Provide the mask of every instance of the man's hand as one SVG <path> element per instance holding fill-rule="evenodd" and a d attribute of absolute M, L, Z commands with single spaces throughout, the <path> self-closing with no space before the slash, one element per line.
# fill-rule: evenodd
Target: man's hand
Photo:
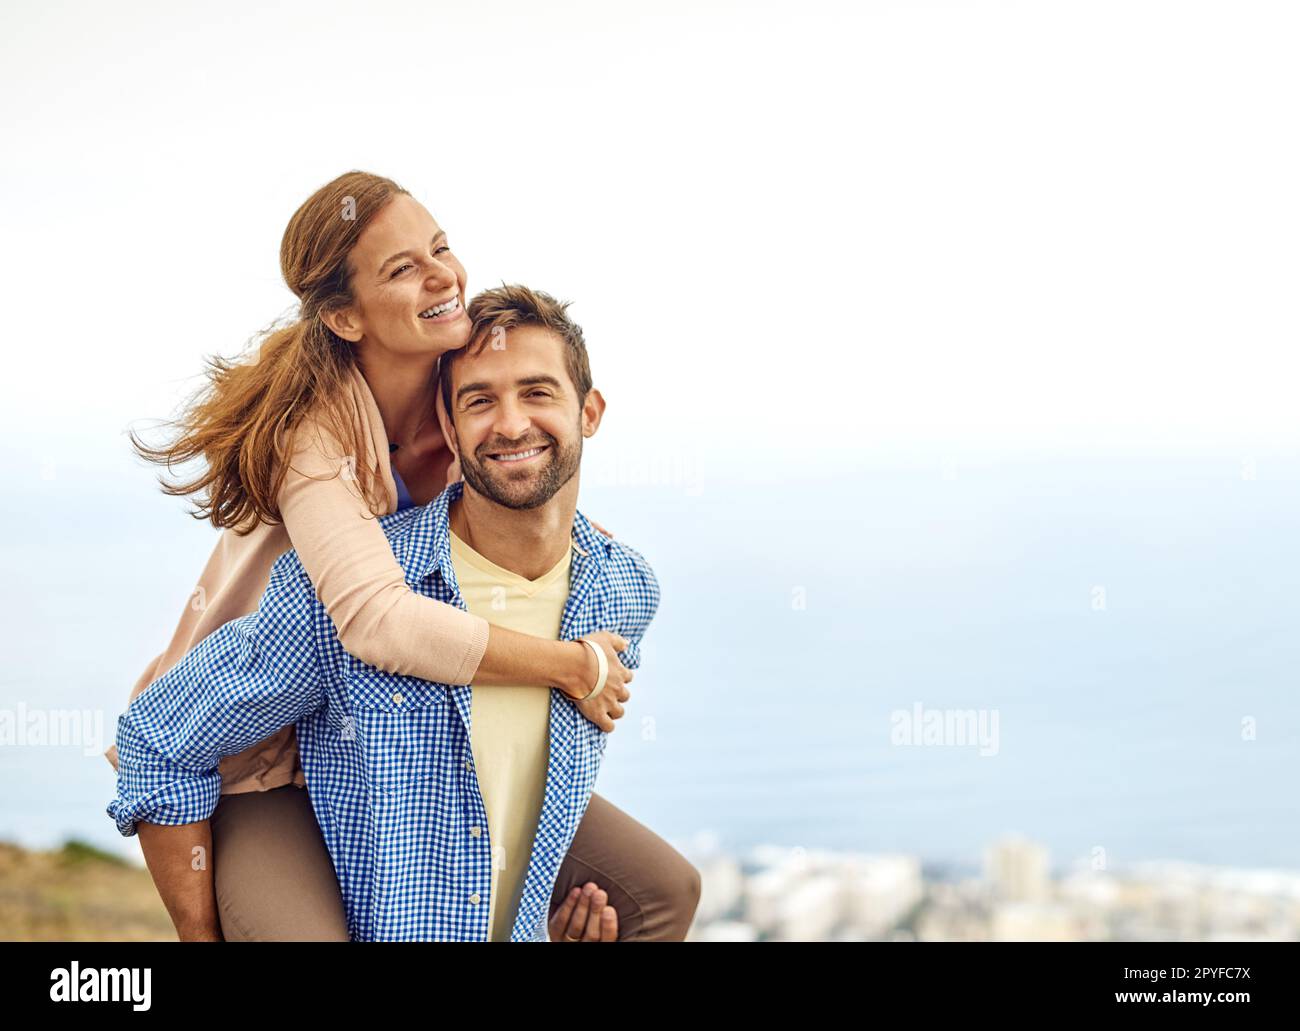
<path fill-rule="evenodd" d="M 613 906 L 607 905 L 607 893 L 593 882 L 589 882 L 581 888 L 574 887 L 550 919 L 548 927 L 550 941 L 618 941 L 618 926 L 617 913 Z"/>

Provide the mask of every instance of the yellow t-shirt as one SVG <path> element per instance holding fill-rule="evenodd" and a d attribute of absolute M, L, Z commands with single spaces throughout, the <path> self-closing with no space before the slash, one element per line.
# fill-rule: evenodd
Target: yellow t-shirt
<path fill-rule="evenodd" d="M 532 686 L 472 687 L 471 724 L 471 749 L 486 810 L 493 861 L 490 880 L 489 928 L 491 941 L 508 941 L 514 923 L 543 802 L 550 747 L 550 689 Z M 486 559 L 452 532 L 450 538 L 453 568 L 469 612 L 499 626 L 545 638 L 557 639 L 569 591 L 572 546 L 550 571 L 531 581 Z"/>

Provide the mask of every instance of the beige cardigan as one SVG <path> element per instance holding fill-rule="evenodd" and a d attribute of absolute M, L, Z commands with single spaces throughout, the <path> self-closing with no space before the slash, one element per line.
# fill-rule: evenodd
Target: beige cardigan
<path fill-rule="evenodd" d="M 283 552 L 295 548 L 337 630 L 344 649 L 369 664 L 388 671 L 455 685 L 469 684 L 486 650 L 489 626 L 485 619 L 411 591 L 382 530 L 364 500 L 339 443 L 315 422 L 300 430 L 279 497 L 283 524 L 260 523 L 245 537 L 224 529 L 166 649 L 147 666 L 130 694 L 132 699 L 175 666 L 196 645 L 224 623 L 255 611 L 268 583 L 272 564 Z M 223 794 L 262 791 L 293 783 L 305 787 L 293 725 L 244 751 L 220 762 Z M 362 429 L 366 453 L 356 463 L 367 462 L 388 497 L 384 515 L 396 511 L 397 493 L 389 458 L 388 440 L 374 396 L 359 369 L 352 367 L 348 411 Z M 455 460 L 448 471 L 448 483 L 460 478 Z M 105 753 L 116 769 L 116 745 Z M 441 399 L 438 395 L 439 420 L 444 426 Z"/>

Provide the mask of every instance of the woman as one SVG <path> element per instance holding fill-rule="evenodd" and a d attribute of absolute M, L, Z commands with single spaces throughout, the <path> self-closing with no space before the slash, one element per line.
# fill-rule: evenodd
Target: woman
<path fill-rule="evenodd" d="M 198 458 L 205 463 L 199 476 L 164 488 L 165 493 L 196 496 L 197 516 L 224 530 L 169 646 L 141 675 L 132 698 L 171 668 L 217 626 L 255 610 L 277 556 L 295 547 L 348 652 L 384 670 L 451 684 L 529 685 L 583 696 L 597 678 L 597 659 L 585 644 L 530 638 L 411 591 L 375 518 L 411 504 L 425 504 L 459 476 L 458 462 L 447 443 L 437 381 L 438 358 L 468 342 L 465 272 L 431 214 L 392 180 L 354 170 L 316 191 L 291 218 L 280 246 L 282 274 L 301 303 L 299 320 L 271 331 L 248 362 L 210 360 L 209 383 L 178 420 L 178 436 L 165 447 L 150 448 L 131 435 L 138 454 L 168 466 Z M 348 940 L 334 869 L 312 813 L 291 727 L 221 764 L 223 794 L 210 822 L 177 826 L 140 824 L 139 837 L 151 872 L 183 940 Z M 594 794 L 552 893 L 551 940 L 683 940 L 699 896 L 699 872 L 660 837 Z M 626 641 L 601 632 L 590 637 L 607 654 L 610 689 L 623 699 L 632 675 L 616 657 Z"/>

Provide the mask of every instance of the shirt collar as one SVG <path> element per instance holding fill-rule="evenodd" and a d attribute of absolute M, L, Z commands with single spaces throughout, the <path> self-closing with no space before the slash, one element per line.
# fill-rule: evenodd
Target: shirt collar
<path fill-rule="evenodd" d="M 425 506 L 416 519 L 416 532 L 417 552 L 413 566 L 420 580 L 438 571 L 446 584 L 455 585 L 456 581 L 452 564 L 450 544 L 449 505 L 463 495 L 463 482 L 459 480 L 447 486 L 443 492 Z M 592 527 L 590 521 L 579 511 L 575 510 L 571 539 L 576 554 L 574 560 L 575 572 L 588 561 L 595 560 L 599 569 L 603 565 L 611 546 L 610 539 Z"/>

